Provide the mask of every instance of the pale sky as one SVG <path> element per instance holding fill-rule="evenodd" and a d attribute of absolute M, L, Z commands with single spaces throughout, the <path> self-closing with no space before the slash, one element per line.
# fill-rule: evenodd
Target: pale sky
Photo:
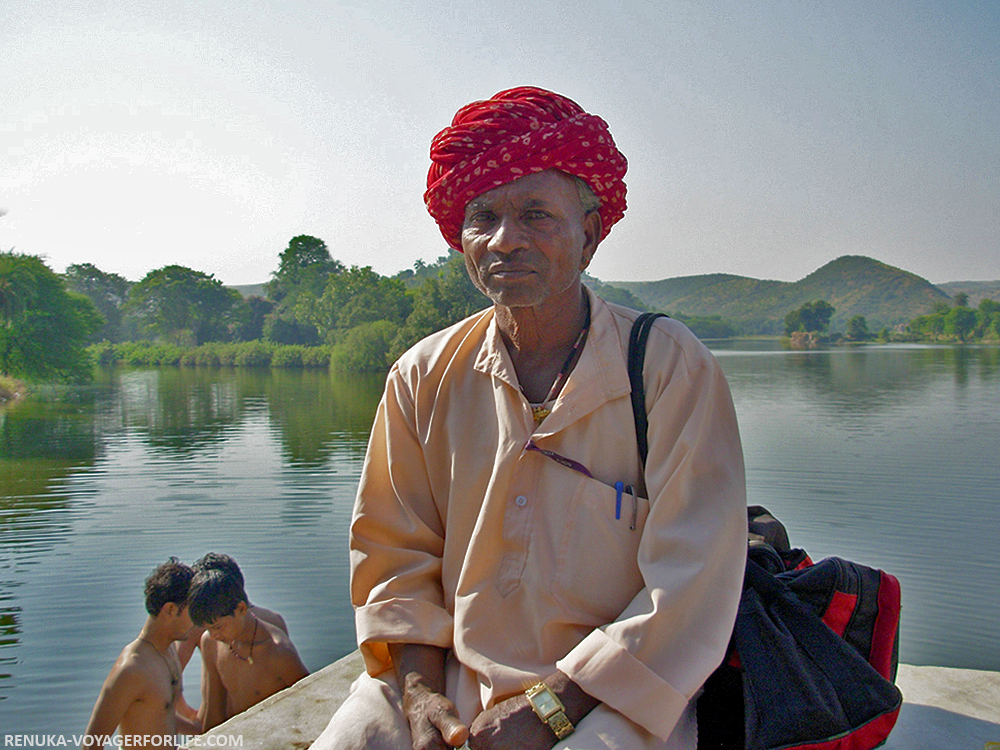
<path fill-rule="evenodd" d="M 628 212 L 599 250 L 590 271 L 603 280 L 645 280 L 717 272 L 792 281 L 844 254 L 867 255 L 938 282 L 1000 279 L 1000 0 L 825 1 L 467 0 L 461 3 L 406 0 L 1 0 L 0 10 L 0 205 L 0 249 L 42 256 L 56 272 L 85 261 L 135 281 L 152 269 L 175 263 L 213 274 L 228 285 L 267 281 L 290 237 L 307 233 L 325 239 L 334 258 L 389 274 L 441 256 L 447 248 L 422 204 L 430 140 L 462 105 L 517 85 L 537 85 L 563 93 L 606 120 L 628 161 Z"/>

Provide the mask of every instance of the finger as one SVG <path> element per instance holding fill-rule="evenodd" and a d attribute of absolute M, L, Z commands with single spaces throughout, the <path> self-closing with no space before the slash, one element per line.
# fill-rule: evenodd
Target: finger
<path fill-rule="evenodd" d="M 467 741 L 469 734 L 468 728 L 450 711 L 442 710 L 434 715 L 432 722 L 436 727 L 447 744 L 452 747 L 459 747 Z"/>

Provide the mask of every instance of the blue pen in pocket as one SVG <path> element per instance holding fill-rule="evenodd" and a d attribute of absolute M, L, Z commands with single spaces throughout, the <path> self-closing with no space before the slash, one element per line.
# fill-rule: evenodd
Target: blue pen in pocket
<path fill-rule="evenodd" d="M 614 484 L 616 492 L 616 507 L 615 516 L 616 520 L 620 520 L 621 516 L 621 511 L 622 499 L 624 488 L 624 484 L 622 481 L 618 481 Z"/>

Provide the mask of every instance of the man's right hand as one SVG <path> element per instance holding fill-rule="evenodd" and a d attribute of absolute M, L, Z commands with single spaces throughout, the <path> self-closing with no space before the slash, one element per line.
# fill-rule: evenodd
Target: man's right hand
<path fill-rule="evenodd" d="M 414 750 L 441 750 L 458 747 L 465 743 L 469 734 L 468 728 L 460 721 L 454 704 L 443 695 L 431 689 L 416 672 L 411 672 L 406 678 L 406 682 L 403 688 L 403 709 L 409 723 Z"/>
<path fill-rule="evenodd" d="M 403 699 L 403 709 L 410 726 L 413 750 L 444 750 L 461 746 L 467 741 L 469 730 L 459 719 L 456 707 L 445 695 L 445 650 L 438 647 L 413 644 L 388 644 Z"/>

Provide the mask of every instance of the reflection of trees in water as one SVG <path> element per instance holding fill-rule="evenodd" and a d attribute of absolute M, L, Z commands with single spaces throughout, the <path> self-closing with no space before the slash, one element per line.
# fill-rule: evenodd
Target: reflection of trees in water
<path fill-rule="evenodd" d="M 32 565 L 66 539 L 71 530 L 71 520 L 64 511 L 70 509 L 71 497 L 64 487 L 66 479 L 75 472 L 93 465 L 101 450 L 103 423 L 94 418 L 108 402 L 109 394 L 106 383 L 82 387 L 41 388 L 39 393 L 14 407 L 0 410 L 0 537 L 3 541 L 0 551 L 0 701 L 8 689 L 12 689 L 10 669 L 17 663 L 16 651 L 22 633 L 21 611 L 16 594 L 22 566 Z"/>
<path fill-rule="evenodd" d="M 980 378 L 985 382 L 996 381 L 999 351 L 995 348 L 951 347 L 902 349 L 898 347 L 876 348 L 860 347 L 855 349 L 789 353 L 776 363 L 785 373 L 775 372 L 775 382 L 781 377 L 794 376 L 794 384 L 819 394 L 824 405 L 834 414 L 851 415 L 870 413 L 913 401 L 944 379 L 951 379 L 959 388 L 968 385 L 970 377 Z"/>
<path fill-rule="evenodd" d="M 124 424 L 143 433 L 148 445 L 157 451 L 179 458 L 188 457 L 219 446 L 246 419 L 248 412 L 257 410 L 266 402 L 271 422 L 277 429 L 289 463 L 316 467 L 323 464 L 336 448 L 364 449 L 384 380 L 381 376 L 335 376 L 327 372 L 307 369 L 201 368 L 162 368 L 126 373 L 121 377 L 120 400 Z"/>
<path fill-rule="evenodd" d="M 363 455 L 384 381 L 384 376 L 360 375 L 342 376 L 307 370 L 275 370 L 267 382 L 267 398 L 273 424 L 278 428 L 290 464 L 311 467 L 323 465 L 336 449 Z"/>
<path fill-rule="evenodd" d="M 241 397 L 237 371 L 223 369 L 162 368 L 125 373 L 121 376 L 120 399 L 124 424 L 144 435 L 146 443 L 155 451 L 175 458 L 189 457 L 216 447 L 225 440 L 228 431 L 238 425 L 246 408 L 245 399 Z"/>
<path fill-rule="evenodd" d="M 13 686 L 10 682 L 12 675 L 9 671 L 17 661 L 12 649 L 17 646 L 21 629 L 19 619 L 21 608 L 11 603 L 14 598 L 4 583 L 0 580 L 0 700 L 6 699 L 6 691 Z"/>

